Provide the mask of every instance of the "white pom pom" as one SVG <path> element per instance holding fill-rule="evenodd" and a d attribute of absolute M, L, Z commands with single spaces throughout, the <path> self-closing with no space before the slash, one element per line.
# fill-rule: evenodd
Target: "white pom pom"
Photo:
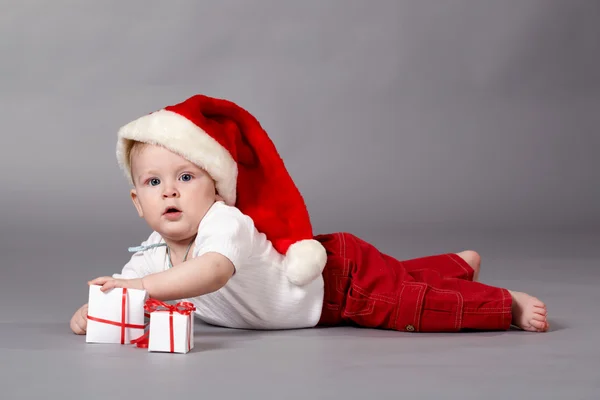
<path fill-rule="evenodd" d="M 297 242 L 291 245 L 287 250 L 284 263 L 285 268 L 288 279 L 295 285 L 302 286 L 311 282 L 321 274 L 327 261 L 327 256 L 326 251 L 320 242 L 313 239 L 308 239 Z"/>

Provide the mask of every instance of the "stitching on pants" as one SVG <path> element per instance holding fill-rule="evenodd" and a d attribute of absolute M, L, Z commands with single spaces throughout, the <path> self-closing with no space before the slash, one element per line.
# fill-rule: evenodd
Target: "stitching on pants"
<path fill-rule="evenodd" d="M 419 302 L 418 300 L 417 306 L 415 310 L 416 318 L 416 326 L 420 328 L 418 328 L 420 331 L 421 324 L 420 326 L 421 315 L 422 317 L 422 312 L 417 312 L 419 311 L 423 311 L 421 310 L 424 300 L 424 294 L 422 297 L 421 293 L 427 288 L 423 285 L 420 285 L 418 293 Z"/>
<path fill-rule="evenodd" d="M 343 259 L 343 269 L 342 276 L 336 276 L 336 283 L 335 287 L 337 292 L 345 296 L 346 295 L 346 291 L 340 285 L 340 278 L 347 278 L 347 273 L 346 275 L 344 271 L 348 270 L 347 269 L 347 265 L 349 261 L 345 259 Z"/>
<path fill-rule="evenodd" d="M 461 293 L 460 292 L 456 292 L 460 302 L 460 307 L 461 308 L 457 309 L 457 318 L 458 324 L 454 327 L 457 329 L 461 329 L 463 320 L 463 311 L 464 299 Z"/>
<path fill-rule="evenodd" d="M 422 268 L 420 269 L 412 269 L 411 272 L 416 272 L 429 271 L 432 269 L 428 268 Z M 439 275 L 441 276 L 441 274 L 437 271 L 434 270 L 433 272 L 435 272 Z"/>
<path fill-rule="evenodd" d="M 397 322 L 400 309 L 402 294 L 406 286 L 407 285 L 402 285 L 402 289 L 401 289 L 398 297 L 398 301 L 396 305 L 396 314 L 394 319 L 393 326 L 396 329 L 398 329 Z"/>
<path fill-rule="evenodd" d="M 341 232 L 337 234 L 339 235 L 340 248 L 340 252 L 344 261 L 344 264 L 343 275 L 347 277 L 350 275 L 350 260 L 347 259 L 346 255 L 347 245 L 344 234 Z"/>
<path fill-rule="evenodd" d="M 357 316 L 368 315 L 372 314 L 375 306 L 375 302 L 373 300 L 369 299 L 365 299 L 364 301 L 368 302 L 369 307 L 360 312 L 352 312 L 344 311 L 344 315 L 347 316 Z"/>
<path fill-rule="evenodd" d="M 391 304 L 395 304 L 397 299 L 396 297 L 390 297 L 383 295 L 376 294 L 370 293 L 368 291 L 354 283 L 353 282 L 353 286 L 356 290 L 358 292 L 369 299 L 374 300 L 378 300 Z"/>
<path fill-rule="evenodd" d="M 504 309 L 506 309 L 505 300 L 505 295 L 504 290 L 501 290 L 502 296 L 502 304 Z M 502 313 L 502 317 L 501 322 L 502 320 L 502 326 L 504 326 L 505 322 L 504 323 L 505 318 L 504 313 Z"/>
<path fill-rule="evenodd" d="M 343 233 L 338 233 L 340 246 L 340 254 L 342 254 L 343 266 L 342 277 L 349 278 L 350 260 L 346 258 L 346 244 L 345 239 Z M 341 294 L 345 296 L 347 292 L 341 288 L 339 284 L 339 278 L 336 282 L 336 291 Z"/>
<path fill-rule="evenodd" d="M 496 310 L 494 311 L 471 311 L 468 313 L 472 315 L 479 314 L 484 314 L 482 315 L 489 314 L 505 314 L 509 311 L 507 310 Z"/>
<path fill-rule="evenodd" d="M 462 296 L 459 292 L 453 290 L 441 289 L 433 287 L 430 287 L 430 290 L 436 292 L 441 293 L 445 293 L 454 294 L 457 298 L 459 304 L 457 304 L 455 322 L 455 328 L 459 326 L 458 323 L 462 324 L 462 314 L 461 310 L 462 308 L 461 304 L 463 304 L 464 300 Z"/>
<path fill-rule="evenodd" d="M 420 326 L 420 325 L 416 323 L 418 317 L 420 317 L 421 313 L 422 312 L 419 312 L 420 305 L 419 304 L 419 299 L 415 307 L 413 318 L 413 323 L 418 326 Z M 420 292 L 418 292 L 417 296 L 420 297 Z"/>
<path fill-rule="evenodd" d="M 342 288 L 340 284 L 340 280 L 338 279 L 336 279 L 336 291 L 341 294 L 344 295 L 345 295 L 345 291 Z M 338 276 L 337 278 L 339 278 Z"/>
<path fill-rule="evenodd" d="M 461 264 L 453 258 L 450 254 L 446 254 L 446 256 L 456 264 L 462 268 L 467 274 L 470 274 L 470 271 L 467 269 Z M 473 271 L 474 273 L 474 268 Z M 457 257 L 459 257 L 458 255 Z"/>
<path fill-rule="evenodd" d="M 431 268 L 424 268 L 420 269 L 417 269 L 411 270 L 411 274 L 414 273 L 422 272 L 424 271 L 429 272 L 433 274 L 436 274 L 439 279 L 446 280 L 449 278 L 445 277 L 444 277 L 440 271 L 429 269 Z M 455 279 L 457 278 L 453 278 L 451 279 Z"/>
<path fill-rule="evenodd" d="M 424 296 L 421 296 L 421 292 L 426 288 L 422 285 L 416 284 L 409 284 L 414 287 L 418 287 L 417 296 L 418 300 L 415 307 L 413 318 L 413 323 L 420 331 L 420 321 L 422 312 L 419 312 L 423 310 L 421 310 L 422 304 L 424 300 Z"/>

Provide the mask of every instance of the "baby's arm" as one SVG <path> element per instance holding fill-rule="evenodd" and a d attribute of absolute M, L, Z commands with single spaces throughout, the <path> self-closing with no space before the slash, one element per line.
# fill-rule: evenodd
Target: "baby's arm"
<path fill-rule="evenodd" d="M 121 276 L 115 278 L 105 277 L 97 278 L 89 283 L 103 286 L 101 290 L 105 291 L 115 287 L 121 287 L 145 289 L 150 297 L 165 301 L 198 297 L 218 290 L 226 284 L 237 269 L 242 268 L 245 262 L 251 254 L 254 237 L 256 230 L 250 217 L 246 216 L 234 207 L 217 207 L 209 216 L 205 218 L 195 240 L 196 244 L 192 258 L 172 268 L 158 272 L 151 271 L 126 279 Z"/>
<path fill-rule="evenodd" d="M 208 252 L 198 257 L 191 259 L 165 271 L 149 274 L 139 278 L 126 279 L 109 277 L 99 277 L 89 282 L 89 284 L 100 285 L 103 292 L 116 288 L 123 288 L 144 289 L 150 297 L 164 301 L 175 300 L 200 296 L 218 290 L 225 285 L 234 273 L 234 265 L 227 257 L 215 252 Z"/>
<path fill-rule="evenodd" d="M 186 261 L 172 268 L 165 271 L 145 276 L 141 279 L 143 287 L 151 297 L 164 301 L 195 297 L 216 291 L 223 287 L 229 280 L 234 272 L 234 265 L 227 257 L 215 252 L 210 252 Z"/>

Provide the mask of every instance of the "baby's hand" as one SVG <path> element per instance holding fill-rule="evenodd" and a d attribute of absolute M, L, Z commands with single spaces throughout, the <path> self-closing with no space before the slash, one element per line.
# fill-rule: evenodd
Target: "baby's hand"
<path fill-rule="evenodd" d="M 85 304 L 77 310 L 74 314 L 70 322 L 70 326 L 73 332 L 79 335 L 86 334 L 87 322 L 88 304 Z"/>
<path fill-rule="evenodd" d="M 105 292 L 114 288 L 125 288 L 145 290 L 142 283 L 142 279 L 138 278 L 130 279 L 119 279 L 111 277 L 106 276 L 104 277 L 99 277 L 88 282 L 88 285 L 101 285 L 100 291 Z"/>

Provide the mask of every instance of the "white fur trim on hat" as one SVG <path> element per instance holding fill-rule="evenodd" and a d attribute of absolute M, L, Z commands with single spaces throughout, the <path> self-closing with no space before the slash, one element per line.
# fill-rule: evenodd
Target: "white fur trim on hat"
<path fill-rule="evenodd" d="M 284 264 L 286 275 L 291 282 L 296 285 L 301 286 L 311 282 L 321 274 L 327 261 L 327 257 L 326 250 L 319 241 L 312 239 L 308 239 L 299 241 L 290 245 L 286 253 Z"/>
<path fill-rule="evenodd" d="M 236 201 L 237 165 L 229 152 L 201 128 L 186 118 L 174 112 L 166 110 L 160 110 L 139 118 L 120 128 L 118 133 L 117 152 L 118 163 L 131 183 L 133 182 L 129 163 L 129 154 L 133 141 L 138 141 L 162 146 L 178 154 L 201 167 L 208 172 L 215 181 L 217 190 L 227 204 L 234 205 Z"/>

